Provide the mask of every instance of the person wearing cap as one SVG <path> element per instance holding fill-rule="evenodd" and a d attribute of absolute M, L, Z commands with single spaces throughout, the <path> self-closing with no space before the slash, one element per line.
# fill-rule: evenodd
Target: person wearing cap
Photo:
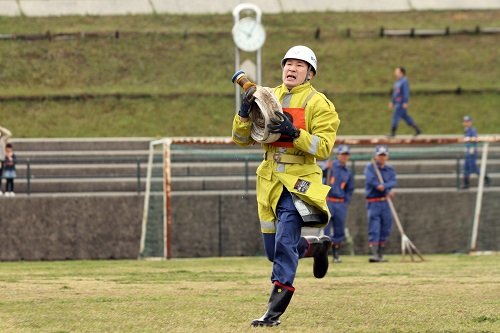
<path fill-rule="evenodd" d="M 386 146 L 378 145 L 375 150 L 375 159 L 377 167 L 381 174 L 383 182 L 380 182 L 373 163 L 369 163 L 364 170 L 365 178 L 366 203 L 368 218 L 369 245 L 371 256 L 368 262 L 387 262 L 383 257 L 384 250 L 388 242 L 392 227 L 392 213 L 389 205 L 387 201 L 387 197 L 391 198 L 394 195 L 392 191 L 397 184 L 395 169 L 386 163 L 389 158 L 389 151 Z"/>
<path fill-rule="evenodd" d="M 392 122 L 391 127 L 391 131 L 388 137 L 391 138 L 395 136 L 396 132 L 400 119 L 403 119 L 410 126 L 414 128 L 415 132 L 415 136 L 419 135 L 422 131 L 413 119 L 408 113 L 409 100 L 410 94 L 410 90 L 409 83 L 406 77 L 406 70 L 402 67 L 397 67 L 394 72 L 395 77 L 396 81 L 393 88 L 392 95 L 392 99 L 389 104 L 389 108 L 393 110 Z"/>
<path fill-rule="evenodd" d="M 312 49 L 298 44 L 287 51 L 281 62 L 282 76 L 282 84 L 273 89 L 281 104 L 282 110 L 276 110 L 277 117 L 272 119 L 273 124 L 269 124 L 270 132 L 282 134 L 277 142 L 260 144 L 264 151 L 264 159 L 257 170 L 256 190 L 259 216 L 265 251 L 268 259 L 273 262 L 271 281 L 273 285 L 266 312 L 262 317 L 251 322 L 251 326 L 275 326 L 280 324 L 279 318 L 287 308 L 295 290 L 293 285 L 299 258 L 314 257 L 313 272 L 316 278 L 324 278 L 328 269 L 328 254 L 332 243 L 328 236 L 311 236 L 301 237 L 302 226 L 321 228 L 326 226 L 330 216 L 326 200 L 329 187 L 322 184 L 322 171 L 315 161 L 327 159 L 335 143 L 336 133 L 340 122 L 334 106 L 326 96 L 314 89 L 310 82 L 318 72 L 317 59 Z M 233 142 L 242 147 L 252 145 L 256 142 L 251 136 L 251 121 L 249 117 L 251 96 L 243 96 L 240 110 L 233 120 L 232 134 Z"/>
<path fill-rule="evenodd" d="M 341 263 L 339 256 L 339 250 L 341 245 L 345 238 L 345 222 L 348 206 L 350 204 L 352 195 L 354 190 L 354 180 L 351 172 L 347 166 L 350 156 L 350 147 L 347 145 L 340 145 L 337 149 L 336 159 L 332 162 L 328 159 L 323 166 L 323 182 L 331 187 L 327 197 L 327 204 L 331 214 L 328 226 L 324 230 L 325 234 L 329 236 L 332 240 L 333 263 Z"/>
<path fill-rule="evenodd" d="M 477 142 L 470 142 L 465 142 L 465 151 L 463 171 L 463 180 L 462 189 L 468 189 L 470 185 L 470 174 L 474 173 L 479 176 L 480 174 L 479 168 L 477 166 L 477 157 L 478 153 L 477 148 Z M 464 135 L 466 139 L 478 137 L 476 129 L 472 125 L 472 117 L 468 115 L 463 117 Z M 484 178 L 486 186 L 490 186 L 490 179 L 487 173 Z"/>

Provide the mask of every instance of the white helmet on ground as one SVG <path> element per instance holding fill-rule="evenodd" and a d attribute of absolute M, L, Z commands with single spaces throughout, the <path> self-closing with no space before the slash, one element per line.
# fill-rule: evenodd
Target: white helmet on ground
<path fill-rule="evenodd" d="M 313 70 L 315 75 L 317 74 L 317 59 L 313 51 L 309 48 L 300 44 L 289 49 L 286 53 L 281 63 L 281 67 L 283 68 L 287 59 L 298 59 L 307 62 L 311 66 Z"/>

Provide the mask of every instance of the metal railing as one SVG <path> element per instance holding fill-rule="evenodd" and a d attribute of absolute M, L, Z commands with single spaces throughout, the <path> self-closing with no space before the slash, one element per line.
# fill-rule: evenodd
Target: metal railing
<path fill-rule="evenodd" d="M 141 183 L 145 180 L 146 171 L 142 172 L 141 168 L 147 165 L 147 156 L 141 157 L 114 157 L 92 158 L 17 158 L 17 165 L 25 164 L 26 170 L 24 177 L 26 182 L 26 192 L 29 196 L 32 192 L 32 179 L 78 179 L 95 178 L 99 179 L 130 178 L 136 179 L 136 190 L 139 195 L 142 191 Z M 239 176 L 244 177 L 244 190 L 247 194 L 250 189 L 250 178 L 255 176 L 254 171 L 250 171 L 250 163 L 254 162 L 258 162 L 262 160 L 262 154 L 251 153 L 246 155 L 237 154 L 231 155 L 220 155 L 202 156 L 180 155 L 174 156 L 172 162 L 174 166 L 177 163 L 195 163 L 220 162 L 243 163 L 243 173 L 240 168 L 233 173 L 222 172 L 205 174 L 203 173 L 196 174 L 174 175 L 174 178 L 180 179 L 185 178 L 211 178 L 231 176 Z M 34 174 L 33 169 L 33 165 L 77 165 L 80 164 L 91 164 L 95 165 L 104 164 L 120 165 L 125 164 L 135 164 L 135 173 L 111 174 L 102 173 L 96 174 L 75 174 L 67 173 L 58 175 L 56 174 Z M 462 168 L 463 154 L 441 156 L 437 155 L 433 156 L 390 157 L 392 162 L 396 161 L 449 160 L 454 162 L 455 166 L 453 172 L 456 179 L 456 187 L 460 188 L 460 177 L 462 174 Z M 350 168 L 354 176 L 360 173 L 359 168 L 361 162 L 363 166 L 370 160 L 364 156 L 360 156 L 353 155 L 350 161 Z M 450 174 L 450 169 L 448 164 L 448 168 L 430 172 L 397 172 L 401 175 L 406 174 Z M 493 170 L 488 170 L 489 173 L 496 173 L 500 172 L 500 155 L 490 155 L 488 158 L 489 162 L 495 160 L 497 167 Z M 157 179 L 163 177 L 163 169 L 153 173 L 153 178 Z M 18 175 L 20 171 L 18 167 Z"/>

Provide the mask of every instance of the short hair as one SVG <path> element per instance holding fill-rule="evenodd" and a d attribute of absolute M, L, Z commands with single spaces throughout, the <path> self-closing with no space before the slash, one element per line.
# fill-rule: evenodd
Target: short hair
<path fill-rule="evenodd" d="M 406 75 L 406 71 L 404 67 L 397 67 L 397 69 L 398 69 L 403 73 L 401 74 Z"/>
<path fill-rule="evenodd" d="M 11 143 L 7 143 L 6 146 L 6 148 L 13 148 L 13 145 Z"/>

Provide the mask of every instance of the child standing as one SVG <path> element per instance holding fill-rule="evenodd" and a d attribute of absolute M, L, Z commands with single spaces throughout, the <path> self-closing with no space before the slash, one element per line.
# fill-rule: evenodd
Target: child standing
<path fill-rule="evenodd" d="M 4 194 L 1 191 L 2 176 L 3 168 L 3 162 L 5 158 L 5 153 L 6 145 L 8 141 L 12 134 L 8 129 L 1 126 L 0 127 L 0 196 Z"/>
<path fill-rule="evenodd" d="M 5 158 L 3 162 L 4 168 L 3 175 L 6 180 L 6 184 L 5 195 L 8 196 L 15 196 L 14 189 L 14 178 L 16 178 L 16 170 L 15 166 L 16 162 L 16 156 L 13 151 L 13 147 L 12 144 L 8 143 L 5 150 Z"/>

